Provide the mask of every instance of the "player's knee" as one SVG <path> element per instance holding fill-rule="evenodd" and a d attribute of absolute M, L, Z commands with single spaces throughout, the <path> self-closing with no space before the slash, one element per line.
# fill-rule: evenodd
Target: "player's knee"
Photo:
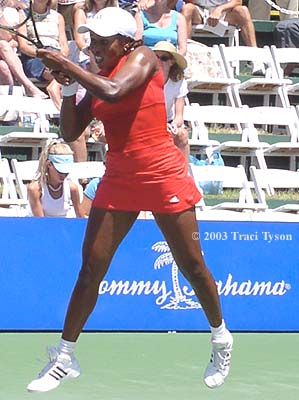
<path fill-rule="evenodd" d="M 91 260 L 86 261 L 88 262 L 84 262 L 79 274 L 78 281 L 80 285 L 86 288 L 92 287 L 94 286 L 98 286 L 101 281 L 103 278 L 107 270 L 105 263 L 96 262 Z"/>
<path fill-rule="evenodd" d="M 208 271 L 203 261 L 204 260 L 195 260 L 186 265 L 181 267 L 181 270 L 186 278 L 191 284 L 196 282 L 205 278 Z"/>

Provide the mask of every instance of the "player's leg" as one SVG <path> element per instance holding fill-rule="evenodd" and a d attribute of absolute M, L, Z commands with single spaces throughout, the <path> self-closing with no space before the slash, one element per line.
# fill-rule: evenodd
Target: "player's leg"
<path fill-rule="evenodd" d="M 222 385 L 229 372 L 231 352 L 233 340 L 231 334 L 226 328 L 222 316 L 217 288 L 214 280 L 205 263 L 200 246 L 197 223 L 194 208 L 177 214 L 154 214 L 155 218 L 168 243 L 178 267 L 186 278 L 190 283 L 205 313 L 211 327 L 212 335 L 212 358 L 205 372 L 204 379 L 205 383 L 211 388 Z"/>
<path fill-rule="evenodd" d="M 74 289 L 72 294 L 67 313 L 61 341 L 59 347 L 49 353 L 50 361 L 37 378 L 28 385 L 27 389 L 32 392 L 45 392 L 56 388 L 62 380 L 79 377 L 80 373 L 80 369 L 74 355 L 75 344 L 89 316 L 93 310 L 97 302 L 99 285 L 108 270 L 112 258 L 117 248 L 132 226 L 137 217 L 138 213 L 132 212 L 113 212 L 92 208 L 91 211 L 83 245 L 83 260 L 81 269 Z"/>

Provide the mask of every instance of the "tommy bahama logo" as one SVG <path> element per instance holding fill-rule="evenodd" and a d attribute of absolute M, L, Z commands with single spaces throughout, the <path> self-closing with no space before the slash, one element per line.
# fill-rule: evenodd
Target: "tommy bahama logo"
<path fill-rule="evenodd" d="M 155 260 L 153 266 L 154 270 L 158 271 L 165 268 L 169 268 L 171 280 L 171 287 L 168 280 L 161 280 L 157 279 L 147 280 L 110 280 L 103 280 L 99 287 L 99 295 L 124 296 L 155 296 L 155 304 L 162 309 L 175 310 L 188 310 L 201 308 L 200 303 L 196 299 L 194 291 L 188 283 L 182 284 L 183 279 L 175 262 L 169 247 L 166 241 L 160 241 L 153 244 L 151 249 L 159 254 Z M 284 280 L 276 281 L 253 281 L 249 279 L 240 281 L 236 280 L 231 273 L 228 273 L 225 279 L 216 281 L 216 283 L 219 295 L 226 297 L 230 296 L 237 297 L 249 297 L 273 296 L 282 297 L 291 289 L 291 285 Z"/>

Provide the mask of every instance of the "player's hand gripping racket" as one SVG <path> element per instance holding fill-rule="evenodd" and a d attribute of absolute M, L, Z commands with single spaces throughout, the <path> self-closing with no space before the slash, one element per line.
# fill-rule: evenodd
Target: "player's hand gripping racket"
<path fill-rule="evenodd" d="M 26 16 L 24 20 L 17 24 L 13 25 L 4 25 L 0 23 L 0 29 L 2 29 L 12 34 L 12 35 L 16 35 L 21 37 L 33 44 L 36 48 L 40 49 L 44 47 L 39 37 L 36 26 L 33 14 L 32 5 L 32 0 L 30 0 L 28 9 L 25 10 L 25 14 Z M 36 37 L 32 39 L 18 32 L 18 29 L 22 26 L 26 24 L 28 20 L 31 20 L 33 27 L 35 36 Z M 4 9 L 4 8 L 9 6 L 9 4 L 8 0 L 0 0 L 0 8 Z"/>

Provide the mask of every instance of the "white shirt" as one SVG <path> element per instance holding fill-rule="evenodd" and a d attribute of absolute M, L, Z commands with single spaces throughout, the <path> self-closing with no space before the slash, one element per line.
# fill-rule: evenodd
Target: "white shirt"
<path fill-rule="evenodd" d="M 185 79 L 183 79 L 177 82 L 175 82 L 170 79 L 168 79 L 164 86 L 164 92 L 166 109 L 167 117 L 167 121 L 171 121 L 173 120 L 175 116 L 174 111 L 174 104 L 176 99 L 181 98 L 186 96 L 188 92 L 187 83 Z"/>

